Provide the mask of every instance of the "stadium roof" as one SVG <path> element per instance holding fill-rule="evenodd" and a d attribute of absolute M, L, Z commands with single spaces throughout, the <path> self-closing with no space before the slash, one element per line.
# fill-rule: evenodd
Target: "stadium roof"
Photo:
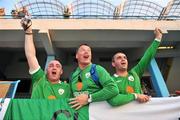
<path fill-rule="evenodd" d="M 64 4 L 59 0 L 29 0 L 21 0 L 15 5 L 17 9 L 22 8 L 20 7 L 26 6 L 28 9 L 33 18 L 63 18 L 64 14 L 64 11 L 68 8 L 70 12 L 70 14 L 69 18 L 95 19 L 142 19 L 165 20 L 173 20 L 180 19 L 180 0 L 172 0 L 164 7 L 154 2 L 153 2 L 146 0 L 125 0 L 117 5 L 115 6 L 110 2 L 109 1 L 101 0 L 75 0 L 68 4 Z"/>

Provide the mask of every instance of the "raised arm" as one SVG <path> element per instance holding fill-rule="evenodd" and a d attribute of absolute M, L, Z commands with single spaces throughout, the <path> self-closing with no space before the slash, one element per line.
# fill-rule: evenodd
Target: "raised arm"
<path fill-rule="evenodd" d="M 31 25 L 27 25 L 31 27 L 28 28 L 23 30 L 25 30 L 25 53 L 28 63 L 29 67 L 29 71 L 31 72 L 37 70 L 39 68 L 39 64 L 36 57 L 36 52 L 33 40 L 33 35 Z M 22 19 L 21 24 L 22 26 L 26 26 L 24 25 L 26 21 L 23 21 Z"/>
<path fill-rule="evenodd" d="M 160 29 L 156 28 L 154 31 L 155 37 L 154 41 L 152 43 L 146 51 L 143 56 L 139 62 L 133 69 L 135 72 L 136 70 L 136 72 L 140 78 L 141 78 L 145 70 L 149 64 L 152 58 L 154 58 L 155 55 L 158 47 L 160 44 L 162 37 L 162 33 Z"/>

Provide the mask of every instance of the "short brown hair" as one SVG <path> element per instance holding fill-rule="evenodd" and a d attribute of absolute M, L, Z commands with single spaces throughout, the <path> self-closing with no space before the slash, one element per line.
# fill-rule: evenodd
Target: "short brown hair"
<path fill-rule="evenodd" d="M 126 56 L 125 52 L 121 51 L 117 52 L 113 55 L 112 60 L 112 62 L 114 62 L 115 56 L 116 54 L 121 53 L 125 54 Z"/>
<path fill-rule="evenodd" d="M 80 47 L 84 45 L 85 46 L 87 46 L 91 48 L 90 45 L 86 44 L 87 43 L 83 43 L 79 45 L 76 49 L 76 53 L 77 53 Z"/>

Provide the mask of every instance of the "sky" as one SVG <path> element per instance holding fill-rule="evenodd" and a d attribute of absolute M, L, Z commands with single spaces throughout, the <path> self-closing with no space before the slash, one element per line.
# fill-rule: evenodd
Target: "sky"
<path fill-rule="evenodd" d="M 14 5 L 16 2 L 21 1 L 19 0 L 0 0 L 0 7 L 4 7 L 5 9 L 5 11 L 6 15 L 10 15 L 10 11 L 15 8 Z M 171 0 L 148 0 L 146 1 L 151 1 L 159 4 L 164 7 L 165 5 L 166 7 L 167 3 Z M 122 0 L 107 0 L 105 1 L 110 1 L 112 4 L 117 5 L 120 3 L 121 3 Z M 63 2 L 61 3 L 67 4 L 75 0 L 60 0 Z M 43 0 L 45 1 L 47 1 L 45 0 Z M 47 0 L 48 1 L 50 0 Z"/>

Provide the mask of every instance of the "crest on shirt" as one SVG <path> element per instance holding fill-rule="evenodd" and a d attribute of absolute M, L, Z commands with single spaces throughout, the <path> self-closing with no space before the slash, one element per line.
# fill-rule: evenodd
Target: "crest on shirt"
<path fill-rule="evenodd" d="M 64 89 L 61 89 L 61 87 L 58 91 L 58 92 L 61 96 L 64 92 Z"/>
<path fill-rule="evenodd" d="M 134 88 L 130 86 L 127 86 L 126 88 L 126 92 L 129 93 L 134 93 Z"/>
<path fill-rule="evenodd" d="M 134 81 L 134 77 L 131 75 L 129 76 L 128 77 L 129 82 L 130 81 Z"/>
<path fill-rule="evenodd" d="M 86 78 L 89 78 L 91 74 L 89 73 L 91 72 L 89 72 L 85 74 Z"/>

